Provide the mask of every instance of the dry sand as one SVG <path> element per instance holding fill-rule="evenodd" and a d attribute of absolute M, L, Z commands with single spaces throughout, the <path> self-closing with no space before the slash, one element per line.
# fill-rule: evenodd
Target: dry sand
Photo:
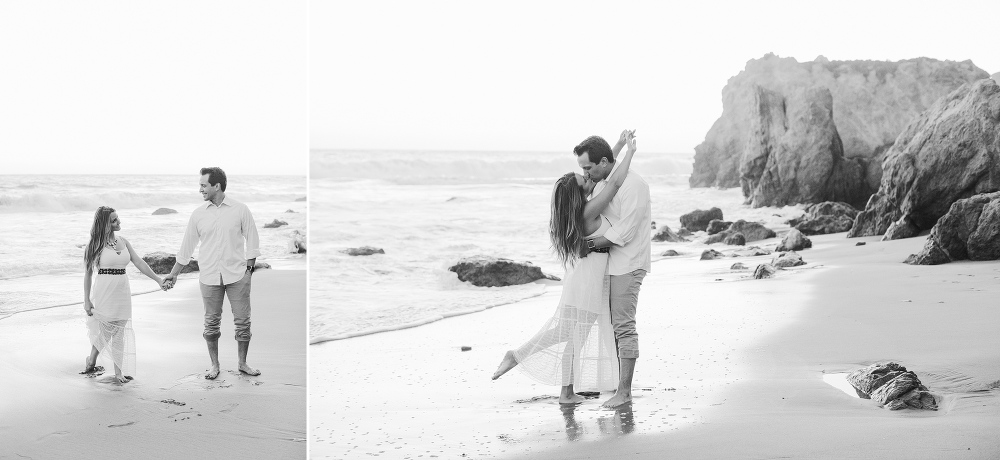
<path fill-rule="evenodd" d="M 881 243 L 877 237 L 848 239 L 841 234 L 813 237 L 814 248 L 799 252 L 809 264 L 780 272 L 774 279 L 752 280 L 728 267 L 737 260 L 752 268 L 770 256 L 698 262 L 696 253 L 655 263 L 641 290 L 638 318 L 641 354 L 635 376 L 633 405 L 616 411 L 599 410 L 599 402 L 612 394 L 606 393 L 577 407 L 561 407 L 556 401 L 557 387 L 540 385 L 514 370 L 495 382 L 489 380 L 504 351 L 529 338 L 556 307 L 559 288 L 533 299 L 415 328 L 310 346 L 310 450 L 312 458 L 614 458 L 925 458 L 1000 459 L 1000 390 L 991 389 L 1000 377 L 1000 309 L 997 299 L 1000 262 L 962 262 L 933 267 L 913 267 L 900 262 L 921 247 L 925 237 Z M 942 399 L 940 411 L 887 411 L 825 383 L 824 376 L 849 371 L 879 360 L 896 360 L 911 369 Z"/>
<path fill-rule="evenodd" d="M 0 345 L 3 374 L 0 378 L 0 459 L 42 458 L 90 459 L 124 455 L 130 458 L 306 458 L 306 281 L 305 270 L 262 270 L 254 274 L 252 300 L 252 339 L 247 362 L 263 371 L 260 377 L 239 374 L 231 311 L 226 301 L 222 320 L 223 334 L 219 348 L 222 373 L 215 382 L 202 378 L 210 363 L 202 334 L 203 308 L 196 279 L 182 279 L 172 291 L 133 296 L 133 320 L 137 346 L 137 373 L 134 380 L 124 385 L 115 384 L 113 368 L 92 379 L 80 374 L 89 348 L 82 305 L 19 313 L 0 321 Z M 134 291 L 149 284 L 133 281 Z"/>

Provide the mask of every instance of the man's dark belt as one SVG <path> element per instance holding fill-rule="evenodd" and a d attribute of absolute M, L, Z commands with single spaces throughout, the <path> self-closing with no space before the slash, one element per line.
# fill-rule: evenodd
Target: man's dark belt
<path fill-rule="evenodd" d="M 592 252 L 603 253 L 609 253 L 610 249 L 610 247 L 607 247 L 603 248 L 598 248 L 592 249 Z"/>
<path fill-rule="evenodd" d="M 121 275 L 125 275 L 126 270 L 124 268 L 120 269 L 111 268 L 107 269 L 102 268 L 98 270 L 98 274 Z"/>

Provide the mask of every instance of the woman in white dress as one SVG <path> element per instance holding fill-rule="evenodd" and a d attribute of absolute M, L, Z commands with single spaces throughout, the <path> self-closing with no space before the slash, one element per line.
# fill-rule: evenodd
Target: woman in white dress
<path fill-rule="evenodd" d="M 131 294 L 128 278 L 124 269 L 130 261 L 144 274 L 155 281 L 164 290 L 169 288 L 164 282 L 133 249 L 126 239 L 114 233 L 120 229 L 120 221 L 114 208 L 103 206 L 96 211 L 91 230 L 91 237 L 84 254 L 85 264 L 84 291 L 85 296 L 84 307 L 87 314 L 88 335 L 92 346 L 90 354 L 86 359 L 83 375 L 101 371 L 104 367 L 95 365 L 100 352 L 111 357 L 118 383 L 125 383 L 132 379 L 135 372 L 135 341 L 132 327 Z"/>
<path fill-rule="evenodd" d="M 608 180 L 607 186 L 588 202 L 587 197 L 595 185 L 580 174 L 568 173 L 556 181 L 552 198 L 549 235 L 555 250 L 566 270 L 563 280 L 563 289 L 556 311 L 536 335 L 517 349 L 508 350 L 493 377 L 494 381 L 516 365 L 529 376 L 545 384 L 561 385 L 559 402 L 565 404 L 579 403 L 584 400 L 575 391 L 598 391 L 616 388 L 618 381 L 618 366 L 616 345 L 610 317 L 609 288 L 610 281 L 607 272 L 608 252 L 594 252 L 586 255 L 586 241 L 603 235 L 611 223 L 600 214 L 611 201 L 625 180 L 635 148 L 633 132 L 625 131 L 621 136 L 629 148 Z M 616 159 L 621 143 L 612 151 Z"/>

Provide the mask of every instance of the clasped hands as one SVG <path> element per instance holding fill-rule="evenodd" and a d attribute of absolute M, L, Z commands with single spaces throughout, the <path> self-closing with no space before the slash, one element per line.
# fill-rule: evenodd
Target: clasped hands
<path fill-rule="evenodd" d="M 177 276 L 175 275 L 169 274 L 163 278 L 160 286 L 163 291 L 166 291 L 173 288 L 176 284 Z"/>

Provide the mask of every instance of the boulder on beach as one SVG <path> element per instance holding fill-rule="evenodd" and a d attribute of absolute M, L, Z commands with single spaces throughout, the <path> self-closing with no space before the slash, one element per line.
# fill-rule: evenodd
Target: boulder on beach
<path fill-rule="evenodd" d="M 723 216 L 721 209 L 716 207 L 714 207 L 707 210 L 696 210 L 683 215 L 680 217 L 681 227 L 692 232 L 697 231 L 705 231 L 711 221 L 715 219 L 722 220 Z"/>
<path fill-rule="evenodd" d="M 907 408 L 937 410 L 937 400 L 921 382 L 914 372 L 908 370 L 902 365 L 892 362 L 878 362 L 852 372 L 847 376 L 847 380 L 854 388 L 860 397 L 873 400 L 880 406 L 892 410 Z"/>
<path fill-rule="evenodd" d="M 784 268 L 804 265 L 807 263 L 794 251 L 778 253 L 772 260 L 771 264 L 778 268 Z"/>
<path fill-rule="evenodd" d="M 731 245 L 744 246 L 746 243 L 746 238 L 742 233 L 736 232 L 737 233 L 732 233 L 724 238 L 723 243 L 727 245 Z"/>
<path fill-rule="evenodd" d="M 291 209 L 288 209 L 284 212 L 287 213 L 295 213 L 297 212 Z"/>
<path fill-rule="evenodd" d="M 936 265 L 958 260 L 975 260 L 979 261 L 1000 259 L 1000 191 L 959 200 L 952 204 L 948 212 L 938 220 L 919 253 L 909 256 L 904 262 L 913 265 Z"/>
<path fill-rule="evenodd" d="M 749 268 L 744 264 L 740 262 L 738 262 L 733 264 L 730 268 L 732 270 L 745 270 Z"/>
<path fill-rule="evenodd" d="M 733 222 L 726 221 L 719 219 L 714 219 L 709 222 L 706 231 L 709 235 L 713 235 L 723 231 L 727 229 Z"/>
<path fill-rule="evenodd" d="M 741 219 L 732 223 L 726 230 L 710 236 L 704 241 L 704 244 L 711 244 L 723 242 L 732 235 L 739 233 L 743 235 L 745 243 L 776 237 L 776 232 L 767 228 L 763 224 L 756 222 L 749 222 Z"/>
<path fill-rule="evenodd" d="M 676 233 L 671 230 L 668 225 L 663 225 L 652 237 L 652 241 L 657 242 L 684 242 L 689 241 Z"/>
<path fill-rule="evenodd" d="M 303 202 L 307 201 L 307 197 L 301 197 L 294 200 L 296 202 Z"/>
<path fill-rule="evenodd" d="M 661 254 L 661 256 L 666 257 L 671 257 L 678 256 L 681 254 L 676 251 L 677 250 L 670 249 L 665 251 Z"/>
<path fill-rule="evenodd" d="M 751 257 L 755 256 L 768 255 L 772 254 L 772 251 L 767 249 L 761 248 L 757 246 L 749 246 L 742 249 L 735 250 L 733 253 L 733 257 Z"/>
<path fill-rule="evenodd" d="M 142 256 L 143 259 L 156 274 L 167 274 L 171 272 L 176 261 L 176 255 L 164 252 L 154 252 Z M 182 268 L 180 273 L 187 273 L 199 271 L 199 266 L 196 260 L 192 259 L 189 263 Z"/>
<path fill-rule="evenodd" d="M 806 235 L 814 235 L 844 232 L 850 230 L 859 211 L 848 203 L 828 201 L 811 205 L 806 209 L 805 215 L 789 224 Z"/>
<path fill-rule="evenodd" d="M 699 260 L 712 260 L 721 258 L 725 257 L 721 252 L 711 249 L 705 249 L 702 253 Z"/>
<path fill-rule="evenodd" d="M 883 240 L 916 235 L 932 228 L 957 200 L 1000 190 L 1000 163 L 996 160 L 1000 147 L 1000 85 L 988 78 L 964 85 L 937 101 L 933 106 L 910 123 L 887 152 L 882 167 L 881 185 L 857 217 L 848 237 L 883 235 Z"/>
<path fill-rule="evenodd" d="M 753 276 L 754 279 L 760 279 L 769 278 L 773 276 L 780 268 L 770 264 L 761 264 L 756 267 Z"/>
<path fill-rule="evenodd" d="M 368 256 L 378 254 L 385 254 L 385 252 L 382 248 L 378 248 L 369 246 L 361 246 L 363 247 L 345 249 L 340 251 L 341 252 L 351 256 Z"/>
<path fill-rule="evenodd" d="M 541 279 L 556 279 L 543 273 L 540 268 L 528 262 L 517 262 L 507 259 L 488 256 L 474 256 L 462 259 L 457 263 L 449 268 L 450 271 L 455 272 L 460 280 L 481 287 L 496 287 L 525 284 Z"/>
<path fill-rule="evenodd" d="M 262 228 L 277 228 L 283 226 L 288 225 L 288 223 L 283 221 L 280 221 L 276 219 L 275 218 L 272 222 L 264 224 Z"/>
<path fill-rule="evenodd" d="M 173 209 L 167 208 L 159 208 L 153 212 L 152 215 L 158 215 L 175 214 L 178 212 L 177 211 Z"/>
<path fill-rule="evenodd" d="M 798 230 L 793 228 L 785 236 L 775 249 L 775 250 L 780 252 L 789 251 L 796 251 L 813 247 L 812 246 L 812 242 Z"/>
<path fill-rule="evenodd" d="M 288 248 L 288 252 L 301 254 L 307 252 L 307 242 L 306 235 L 301 232 L 297 230 L 293 230 L 290 235 L 289 245 Z"/>
<path fill-rule="evenodd" d="M 681 227 L 681 229 L 680 227 L 676 233 L 676 234 L 681 237 L 690 237 L 694 234 L 691 231 L 685 228 Z"/>
<path fill-rule="evenodd" d="M 778 152 L 761 152 L 763 147 L 779 147 L 781 157 L 794 157 L 793 145 L 812 145 L 805 136 L 790 136 L 786 145 L 779 142 L 760 143 L 763 138 L 784 141 L 778 120 L 804 126 L 788 128 L 796 132 L 822 134 L 833 119 L 843 154 L 838 157 L 831 154 L 814 157 L 839 161 L 844 164 L 857 164 L 863 175 L 861 196 L 878 188 L 881 172 L 879 166 L 886 147 L 892 144 L 908 123 L 939 99 L 960 86 L 990 76 L 970 61 L 959 62 L 920 58 L 892 62 L 882 61 L 831 61 L 824 58 L 801 63 L 793 59 L 768 54 L 761 58 L 748 61 L 744 70 L 730 79 L 722 90 L 722 114 L 706 134 L 704 142 L 695 147 L 693 171 L 689 178 L 690 187 L 741 187 L 741 172 L 746 171 L 749 178 L 759 178 L 754 168 L 760 166 L 760 152 L 770 156 Z M 807 91 L 819 94 L 830 93 L 832 116 L 825 113 L 826 102 L 808 103 Z M 818 122 L 813 128 L 805 129 L 815 108 Z M 832 131 L 821 139 L 824 144 L 834 144 Z M 846 166 L 823 168 L 835 175 Z M 778 104 L 779 99 L 792 105 L 784 109 Z M 752 138 L 758 139 L 756 145 L 747 146 Z M 791 165 L 789 161 L 776 162 Z M 822 202 L 833 198 L 823 197 Z"/>

